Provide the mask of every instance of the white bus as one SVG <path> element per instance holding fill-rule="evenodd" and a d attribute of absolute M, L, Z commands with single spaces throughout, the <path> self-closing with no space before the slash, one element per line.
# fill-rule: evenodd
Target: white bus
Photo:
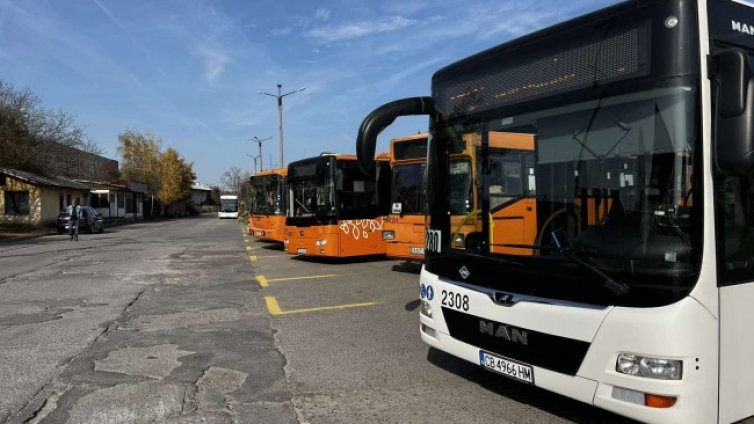
<path fill-rule="evenodd" d="M 420 278 L 420 335 L 429 345 L 521 383 L 534 385 L 644 422 L 729 423 L 754 415 L 754 78 L 754 10 L 751 5 L 732 0 L 653 0 L 622 3 L 519 38 L 445 67 L 432 76 L 432 96 L 403 99 L 379 107 L 364 119 L 356 147 L 363 169 L 370 171 L 377 134 L 399 116 L 429 114 L 427 255 Z M 478 197 L 481 230 L 463 236 L 451 226 L 452 205 L 462 196 Z M 493 133 L 529 134 L 534 137 L 534 155 L 525 160 L 515 151 L 501 153 L 489 148 Z M 471 145 L 478 151 L 478 179 L 459 178 L 450 158 Z M 535 220 L 498 213 L 524 198 L 532 203 L 524 208 Z M 528 225 L 534 225 L 536 235 L 529 237 Z"/>
<path fill-rule="evenodd" d="M 218 218 L 238 218 L 238 195 L 220 195 L 220 203 L 218 213 Z"/>

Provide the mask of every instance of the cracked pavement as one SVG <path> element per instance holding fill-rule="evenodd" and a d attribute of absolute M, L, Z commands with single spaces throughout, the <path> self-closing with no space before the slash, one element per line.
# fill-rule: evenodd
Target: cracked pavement
<path fill-rule="evenodd" d="M 81 235 L 78 244 L 57 236 L 0 244 L 0 422 L 15 423 L 288 423 L 297 422 L 283 371 L 285 360 L 276 347 L 265 307 L 251 276 L 248 260 L 241 247 L 238 225 L 206 217 L 108 228 L 104 234 Z"/>

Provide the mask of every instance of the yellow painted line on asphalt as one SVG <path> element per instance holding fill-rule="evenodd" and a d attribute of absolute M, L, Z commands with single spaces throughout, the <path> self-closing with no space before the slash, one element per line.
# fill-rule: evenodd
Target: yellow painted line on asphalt
<path fill-rule="evenodd" d="M 263 276 L 257 276 L 256 279 L 261 287 L 269 287 L 268 280 Z"/>
<path fill-rule="evenodd" d="M 245 249 L 248 251 L 255 249 L 254 247 L 249 246 L 245 246 Z"/>
<path fill-rule="evenodd" d="M 289 310 L 286 311 L 281 308 L 274 296 L 265 296 L 265 301 L 270 315 L 277 316 L 326 311 L 347 309 L 352 308 L 372 306 L 377 304 L 373 302 L 367 302 L 339 305 L 320 307 L 308 308 Z"/>
<path fill-rule="evenodd" d="M 280 255 L 265 255 L 253 256 L 256 258 L 275 258 L 286 257 L 290 257 L 290 255 L 284 254 Z"/>
<path fill-rule="evenodd" d="M 292 281 L 297 280 L 312 279 L 327 278 L 337 276 L 334 274 L 325 274 L 321 275 L 316 275 L 296 277 L 290 277 L 280 278 L 268 279 L 264 276 L 260 275 L 255 278 L 261 287 L 269 287 L 269 283 L 273 282 Z"/>
<path fill-rule="evenodd" d="M 252 262 L 256 262 L 257 260 L 257 256 L 252 255 L 250 256 L 249 257 L 250 261 Z"/>
<path fill-rule="evenodd" d="M 297 280 L 314 279 L 334 277 L 337 276 L 334 274 L 325 274 L 321 275 L 316 275 L 296 277 L 277 278 L 266 280 L 269 282 L 292 281 Z"/>

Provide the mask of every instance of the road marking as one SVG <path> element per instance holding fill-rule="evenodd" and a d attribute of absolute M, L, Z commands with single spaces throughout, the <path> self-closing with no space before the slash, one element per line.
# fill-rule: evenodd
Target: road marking
<path fill-rule="evenodd" d="M 261 287 L 269 287 L 268 280 L 263 276 L 257 276 L 256 279 Z"/>
<path fill-rule="evenodd" d="M 303 313 L 318 312 L 344 309 L 362 307 L 373 306 L 377 304 L 374 302 L 369 302 L 357 303 L 342 305 L 297 309 L 285 311 L 281 308 L 274 296 L 265 296 L 264 298 L 270 315 L 277 316 Z"/>
<path fill-rule="evenodd" d="M 274 282 L 288 281 L 310 279 L 314 279 L 334 277 L 337 275 L 333 274 L 325 274 L 323 275 L 304 276 L 298 277 L 292 277 L 280 278 L 268 279 L 264 276 L 257 276 L 256 279 L 261 287 L 269 287 L 269 283 Z"/>
<path fill-rule="evenodd" d="M 255 249 L 254 247 L 249 246 L 245 246 L 245 249 L 248 251 Z"/>
<path fill-rule="evenodd" d="M 257 260 L 257 256 L 252 255 L 250 256 L 249 257 L 250 261 L 252 262 L 256 262 Z"/>
<path fill-rule="evenodd" d="M 318 275 L 306 276 L 296 277 L 278 278 L 266 280 L 269 282 L 290 281 L 296 280 L 313 279 L 325 278 L 334 277 L 337 275 L 333 274 L 324 274 L 322 275 Z"/>
<path fill-rule="evenodd" d="M 276 258 L 285 257 L 289 257 L 289 255 L 285 254 L 281 255 L 265 255 L 255 256 L 255 258 Z"/>

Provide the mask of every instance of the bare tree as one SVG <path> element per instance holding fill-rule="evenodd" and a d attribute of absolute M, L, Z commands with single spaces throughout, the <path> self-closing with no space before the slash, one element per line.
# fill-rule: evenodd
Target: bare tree
<path fill-rule="evenodd" d="M 251 173 L 242 171 L 240 168 L 232 167 L 221 176 L 220 182 L 223 190 L 229 192 L 240 195 L 242 190 L 243 183 L 249 180 Z"/>
<path fill-rule="evenodd" d="M 43 107 L 40 99 L 28 89 L 17 90 L 7 83 L 0 80 L 0 166 L 4 166 L 42 173 L 53 172 L 49 166 L 60 159 L 46 154 L 55 149 L 49 143 L 55 143 L 74 148 L 93 154 L 101 154 L 102 150 L 87 135 L 84 127 L 76 123 L 73 116 L 61 110 L 51 110 Z"/>

